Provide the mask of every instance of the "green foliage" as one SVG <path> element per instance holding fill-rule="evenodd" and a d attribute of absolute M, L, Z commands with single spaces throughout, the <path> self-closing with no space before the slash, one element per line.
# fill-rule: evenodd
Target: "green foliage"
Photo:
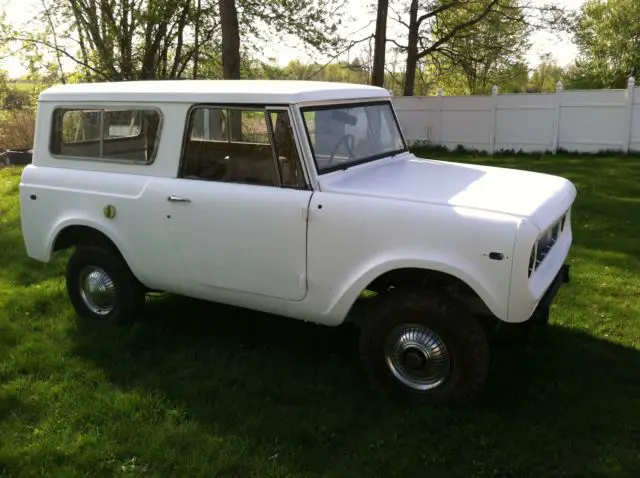
<path fill-rule="evenodd" d="M 528 45 L 526 37 L 534 29 L 530 14 L 524 10 L 530 4 L 524 0 L 428 1 L 413 0 L 409 2 L 399 2 L 396 22 L 408 29 L 407 41 L 405 45 L 393 40 L 397 50 L 406 54 L 406 71 L 410 73 L 405 76 L 404 93 L 408 95 L 416 94 L 416 82 L 412 73 L 422 63 L 431 64 L 436 68 L 438 77 L 448 77 L 455 90 L 476 94 L 490 91 L 492 84 L 508 81 L 508 76 L 522 61 Z M 545 22 L 539 21 L 535 28 Z"/>
<path fill-rule="evenodd" d="M 339 0 L 274 0 L 267 2 L 256 0 L 237 0 L 237 5 L 239 12 L 239 22 L 244 29 L 241 38 L 263 41 L 268 40 L 280 41 L 284 35 L 291 35 L 301 40 L 304 45 L 309 46 L 318 51 L 330 51 L 344 43 L 337 33 L 338 29 L 342 22 L 341 15 L 331 14 L 342 5 Z"/>
<path fill-rule="evenodd" d="M 463 88 L 465 93 L 474 94 L 488 94 L 494 84 L 504 85 L 509 84 L 508 90 L 514 89 L 513 75 L 519 70 L 518 79 L 522 79 L 522 69 L 524 54 L 530 45 L 527 39 L 532 30 L 529 26 L 519 0 L 502 0 L 483 20 L 468 27 L 442 45 L 433 55 L 433 61 L 440 65 L 440 74 L 445 77 L 451 74 L 460 78 L 461 85 L 454 89 Z M 450 34 L 451 30 L 481 15 L 486 6 L 486 2 L 470 2 L 466 7 L 449 9 L 438 15 L 437 22 L 432 26 L 433 42 Z"/>
<path fill-rule="evenodd" d="M 540 57 L 540 62 L 533 72 L 530 79 L 527 91 L 535 93 L 542 92 L 555 92 L 557 83 L 559 81 L 565 81 L 566 74 L 564 69 L 559 66 L 551 54 L 547 53 Z"/>
<path fill-rule="evenodd" d="M 13 149 L 27 149 L 33 147 L 33 143 L 35 128 L 35 109 L 12 109 L 0 111 L 0 150 Z"/>
<path fill-rule="evenodd" d="M 626 88 L 629 76 L 640 76 L 640 3 L 636 0 L 588 0 L 583 6 L 572 27 L 575 42 L 580 53 L 570 86 L 577 86 L 592 88 Z"/>
<path fill-rule="evenodd" d="M 523 61 L 519 61 L 511 66 L 500 70 L 496 84 L 500 87 L 500 91 L 504 93 L 520 93 L 525 91 L 529 78 L 529 72 L 528 65 Z"/>
<path fill-rule="evenodd" d="M 28 79 L 20 81 L 8 80 L 6 72 L 0 71 L 0 109 L 5 110 L 20 110 L 29 109 L 35 107 L 37 96 L 44 87 L 43 83 L 37 82 L 33 82 Z"/>

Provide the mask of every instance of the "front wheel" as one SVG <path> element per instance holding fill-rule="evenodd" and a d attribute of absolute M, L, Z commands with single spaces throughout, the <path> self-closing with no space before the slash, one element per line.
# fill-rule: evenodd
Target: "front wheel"
<path fill-rule="evenodd" d="M 77 314 L 85 319 L 121 325 L 133 322 L 143 310 L 145 302 L 145 296 L 143 288 L 133 275 L 124 261 L 116 252 L 105 248 L 94 246 L 81 246 L 76 249 L 71 256 L 67 265 L 66 278 L 67 291 L 71 302 Z"/>
<path fill-rule="evenodd" d="M 487 376 L 489 357 L 489 348 L 486 334 L 476 318 L 445 296 L 421 289 L 404 290 L 394 289 L 383 294 L 379 299 L 379 303 L 362 322 L 360 341 L 360 353 L 367 372 L 376 387 L 397 397 L 414 402 L 419 402 L 459 404 L 473 400 L 481 389 Z"/>

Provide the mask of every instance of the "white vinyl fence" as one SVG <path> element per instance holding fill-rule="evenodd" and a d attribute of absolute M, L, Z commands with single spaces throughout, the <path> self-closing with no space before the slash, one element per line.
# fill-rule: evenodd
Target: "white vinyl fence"
<path fill-rule="evenodd" d="M 630 77 L 627 90 L 578 90 L 564 91 L 562 83 L 558 82 L 556 93 L 536 94 L 498 94 L 497 87 L 493 87 L 493 94 L 485 96 L 444 96 L 441 89 L 438 96 L 426 97 L 395 97 L 393 101 L 405 136 L 410 143 L 426 143 L 454 149 L 460 144 L 466 148 L 486 151 L 491 154 L 503 150 L 521 150 L 525 152 L 562 150 L 584 152 L 614 150 L 623 152 L 640 151 L 640 88 L 635 88 L 635 79 Z"/>

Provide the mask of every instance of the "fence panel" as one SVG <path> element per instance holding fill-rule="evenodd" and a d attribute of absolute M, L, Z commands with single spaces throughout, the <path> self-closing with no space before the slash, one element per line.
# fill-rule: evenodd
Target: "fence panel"
<path fill-rule="evenodd" d="M 631 151 L 640 151 L 640 88 L 636 88 L 634 78 L 629 78 L 629 88 L 621 90 L 590 90 L 564 91 L 562 84 L 558 83 L 556 93 L 538 94 L 498 94 L 496 86 L 492 95 L 478 96 L 451 96 L 413 97 L 397 97 L 393 100 L 405 135 L 410 142 L 445 146 L 452 149 L 462 144 L 465 148 L 486 151 L 490 153 L 502 150 L 543 151 L 555 152 L 559 149 L 582 152 L 595 152 L 604 150 Z"/>

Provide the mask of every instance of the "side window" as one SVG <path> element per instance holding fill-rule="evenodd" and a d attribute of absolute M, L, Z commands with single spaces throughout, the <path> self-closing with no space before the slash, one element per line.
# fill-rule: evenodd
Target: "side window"
<path fill-rule="evenodd" d="M 107 139 L 129 137 L 138 137 L 141 132 L 141 112 L 138 110 L 111 110 L 109 111 L 104 111 L 104 124 L 105 122 L 104 138 Z"/>
<path fill-rule="evenodd" d="M 216 141 L 229 142 L 229 134 L 227 128 L 228 124 L 227 119 L 227 111 L 216 108 L 196 108 L 192 114 L 190 139 L 198 141 Z"/>
<path fill-rule="evenodd" d="M 273 132 L 274 144 L 282 185 L 283 187 L 300 188 L 305 188 L 306 184 L 292 130 L 287 111 L 270 112 L 271 127 Z"/>
<path fill-rule="evenodd" d="M 208 107 L 198 107 L 191 110 L 188 121 L 187 139 L 183 152 L 181 177 L 192 179 L 229 182 L 268 186 L 277 186 L 278 182 L 269 135 L 267 116 L 264 110 Z"/>
<path fill-rule="evenodd" d="M 79 157 L 91 159 L 120 160 L 151 163 L 155 158 L 160 131 L 161 114 L 156 110 L 138 109 L 56 109 L 54 112 L 52 134 L 50 142 L 50 150 L 53 155 Z"/>
<path fill-rule="evenodd" d="M 62 139 L 62 144 L 65 145 L 81 142 L 92 141 L 99 141 L 100 139 L 101 110 L 87 110 L 83 111 L 79 110 L 64 110 L 57 113 L 61 115 Z"/>
<path fill-rule="evenodd" d="M 266 145 L 270 145 L 269 134 L 266 121 L 266 115 L 264 111 L 249 111 L 231 110 L 229 116 L 231 141 L 237 143 L 246 143 Z"/>

